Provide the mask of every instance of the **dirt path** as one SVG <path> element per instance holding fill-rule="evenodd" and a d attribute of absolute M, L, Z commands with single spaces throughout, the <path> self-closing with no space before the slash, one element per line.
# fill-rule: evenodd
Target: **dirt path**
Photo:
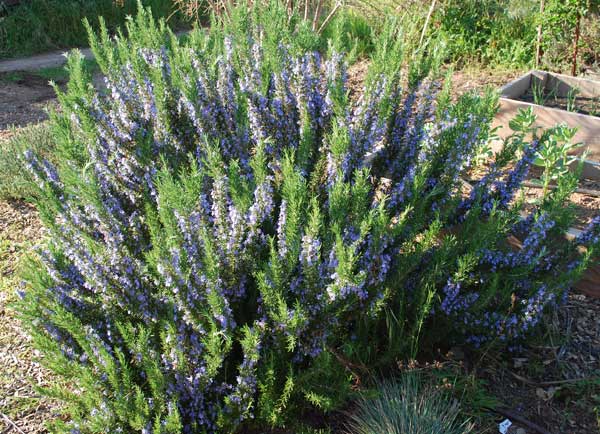
<path fill-rule="evenodd" d="M 5 60 L 0 61 L 0 73 L 3 73 L 17 71 L 34 71 L 46 68 L 62 66 L 66 63 L 65 50 L 61 50 L 25 58 L 21 58 Z M 80 50 L 85 57 L 89 59 L 93 59 L 93 56 L 89 48 L 82 48 Z"/>
<path fill-rule="evenodd" d="M 56 106 L 56 94 L 48 79 L 35 72 L 21 71 L 15 71 L 8 73 L 0 73 L 0 141 L 8 137 L 12 132 L 12 127 L 20 128 L 29 124 L 38 123 L 48 119 L 48 109 Z M 93 76 L 94 86 L 98 89 L 104 88 L 103 76 L 97 71 Z M 61 88 L 65 86 L 67 82 L 66 76 L 53 79 Z"/>
<path fill-rule="evenodd" d="M 19 71 L 34 71 L 46 68 L 62 66 L 66 63 L 65 53 L 73 49 L 64 49 L 45 53 L 28 57 L 3 60 L 0 60 L 0 73 Z M 92 51 L 88 48 L 79 48 L 84 57 L 90 60 L 94 58 Z M 180 30 L 175 32 L 175 35 L 179 37 L 188 33 L 188 30 Z"/>

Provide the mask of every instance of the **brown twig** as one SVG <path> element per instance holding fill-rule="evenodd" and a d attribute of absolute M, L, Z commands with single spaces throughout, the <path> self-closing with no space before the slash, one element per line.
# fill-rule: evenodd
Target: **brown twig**
<path fill-rule="evenodd" d="M 286 7 L 288 15 L 288 22 L 290 21 L 292 16 L 294 12 L 294 5 L 293 0 L 287 0 Z"/>
<path fill-rule="evenodd" d="M 325 19 L 319 28 L 317 32 L 319 34 L 321 34 L 324 29 L 332 18 L 334 17 L 338 10 L 342 5 L 343 4 L 339 1 L 338 1 L 327 17 Z"/>
<path fill-rule="evenodd" d="M 551 432 L 531 421 L 516 413 L 515 413 L 508 409 L 499 407 L 499 408 L 484 407 L 488 410 L 508 418 L 521 424 L 541 434 L 552 434 Z"/>
<path fill-rule="evenodd" d="M 536 44 L 535 67 L 538 68 L 542 52 L 541 44 L 542 40 L 542 32 L 543 30 L 541 20 L 538 25 L 537 32 Z M 540 16 L 541 17 L 544 12 L 545 6 L 545 0 L 540 0 L 540 8 L 539 12 Z"/>
<path fill-rule="evenodd" d="M 323 1 L 324 0 L 318 0 L 317 4 L 315 8 L 312 24 L 312 30 L 314 33 L 317 29 L 318 20 L 319 20 L 321 13 L 321 9 Z"/>
<path fill-rule="evenodd" d="M 436 6 L 437 0 L 432 0 L 424 25 L 422 31 L 420 38 L 419 45 L 421 45 L 422 44 L 425 37 L 426 32 L 429 25 L 429 22 L 434 11 Z"/>
<path fill-rule="evenodd" d="M 326 349 L 333 354 L 336 358 L 344 367 L 347 370 L 356 378 L 358 384 L 362 383 L 361 382 L 361 374 L 355 371 L 361 371 L 364 373 L 368 373 L 369 369 L 362 365 L 357 364 L 351 361 L 346 358 L 341 354 L 333 348 L 329 347 Z"/>
<path fill-rule="evenodd" d="M 577 188 L 573 191 L 578 193 L 596 197 L 600 197 L 600 191 L 596 190 L 581 188 Z M 523 181 L 522 185 L 529 188 L 542 188 L 544 187 L 540 185 L 529 181 Z M 556 186 L 550 185 L 547 187 L 549 190 L 553 190 L 557 188 Z"/>
<path fill-rule="evenodd" d="M 581 12 L 578 7 L 577 14 L 577 19 L 575 29 L 575 34 L 573 44 L 572 66 L 571 73 L 572 76 L 576 76 L 577 72 L 577 59 L 579 46 L 579 42 L 581 31 L 580 33 L 581 16 Z"/>
<path fill-rule="evenodd" d="M 21 434 L 25 434 L 24 431 L 21 430 L 7 415 L 3 413 L 0 413 L 0 414 L 4 420 L 18 432 Z"/>
<path fill-rule="evenodd" d="M 536 382 L 525 377 L 519 375 L 511 371 L 509 372 L 513 377 L 522 382 L 534 386 L 554 386 L 566 384 L 576 383 L 582 381 L 582 379 L 569 379 L 549 381 Z"/>

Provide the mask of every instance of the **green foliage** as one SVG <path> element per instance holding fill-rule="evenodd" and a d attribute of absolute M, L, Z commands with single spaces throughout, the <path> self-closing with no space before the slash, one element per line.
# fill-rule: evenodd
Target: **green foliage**
<path fill-rule="evenodd" d="M 541 144 L 536 157 L 534 164 L 543 168 L 543 172 L 540 178 L 540 182 L 543 187 L 542 196 L 546 197 L 551 180 L 554 181 L 568 176 L 571 165 L 580 159 L 585 159 L 585 154 L 581 157 L 573 156 L 573 151 L 582 146 L 582 143 L 573 143 L 573 138 L 577 130 L 564 125 L 560 125 L 546 131 L 540 140 Z"/>
<path fill-rule="evenodd" d="M 356 409 L 352 413 L 348 425 L 349 433 L 354 434 L 464 434 L 473 432 L 469 423 L 461 420 L 459 407 L 457 401 L 453 401 L 442 391 L 423 384 L 421 378 L 415 374 L 406 374 L 396 381 L 387 380 L 378 384 L 371 394 L 365 394 L 357 403 Z"/>
<path fill-rule="evenodd" d="M 581 28 L 580 53 L 580 64 L 593 66 L 600 65 L 600 44 L 597 43 L 600 41 L 600 11 L 592 11 L 585 16 L 582 20 Z"/>
<path fill-rule="evenodd" d="M 83 18 L 89 19 L 94 28 L 98 28 L 97 16 L 104 16 L 110 30 L 114 31 L 116 27 L 124 23 L 126 16 L 134 14 L 137 7 L 137 0 L 125 0 L 121 3 L 117 0 L 31 0 L 21 2 L 18 6 L 3 10 L 0 5 L 0 58 L 24 56 L 48 50 L 85 45 L 87 41 L 87 33 L 82 23 Z M 142 0 L 143 5 L 151 8 L 156 16 L 165 17 L 170 16 L 174 9 L 173 0 Z M 173 17 L 172 23 L 176 25 L 181 21 L 178 15 Z"/>
<path fill-rule="evenodd" d="M 378 28 L 388 14 L 395 14 L 402 22 L 406 46 L 416 51 L 422 44 L 422 32 L 430 38 L 444 43 L 447 48 L 444 60 L 463 65 L 474 61 L 496 68 L 530 68 L 534 65 L 538 25 L 542 28 L 542 63 L 547 69 L 564 70 L 572 60 L 572 56 L 576 23 L 581 17 L 579 51 L 580 64 L 595 65 L 600 59 L 598 48 L 599 29 L 599 4 L 597 0 L 546 0 L 544 12 L 540 13 L 540 0 L 473 0 L 437 1 L 431 19 L 427 21 L 431 2 L 396 0 L 384 0 L 377 2 L 366 0 L 358 0 L 351 3 L 351 7 L 369 20 L 374 28 Z"/>
<path fill-rule="evenodd" d="M 372 27 L 371 22 L 351 9 L 345 8 L 338 12 L 329 25 L 323 31 L 322 37 L 327 43 L 330 51 L 341 52 L 347 52 L 348 63 L 352 63 L 355 59 L 367 57 L 371 53 L 374 48 L 373 35 L 377 30 Z"/>
<path fill-rule="evenodd" d="M 582 33 L 582 27 L 592 27 L 594 22 L 598 20 L 598 11 L 600 4 L 599 0 L 546 0 L 543 14 L 539 14 L 537 21 L 542 28 L 542 40 L 543 62 L 555 68 L 565 69 L 567 65 L 572 63 L 575 45 L 586 44 L 581 40 L 576 41 L 576 29 L 579 25 L 579 32 Z M 588 47 L 588 52 L 597 53 L 595 47 Z"/>
<path fill-rule="evenodd" d="M 41 156 L 55 162 L 55 140 L 48 122 L 36 125 L 28 126 L 22 129 L 14 131 L 6 141 L 0 141 L 0 198 L 5 199 L 25 199 L 33 197 L 37 192 L 36 186 L 32 184 L 31 177 L 22 157 L 24 151 L 28 149 L 32 149 Z"/>
<path fill-rule="evenodd" d="M 577 102 L 577 96 L 580 92 L 578 88 L 572 88 L 568 91 L 567 96 L 567 104 L 566 109 L 571 112 L 575 112 L 577 108 L 576 104 Z"/>
<path fill-rule="evenodd" d="M 356 0 L 351 3 L 351 8 L 367 18 L 374 28 L 379 28 L 389 15 L 394 15 L 402 23 L 404 43 L 409 51 L 418 51 L 430 39 L 433 46 L 444 45 L 444 61 L 457 63 L 461 65 L 475 61 L 492 67 L 507 68 L 524 68 L 532 66 L 535 46 L 537 11 L 539 6 L 535 0 L 486 0 L 482 1 L 474 0 L 440 1 L 434 2 L 434 9 L 430 10 L 432 2 L 397 0 Z"/>
<path fill-rule="evenodd" d="M 462 63 L 467 62 L 472 59 L 494 66 L 518 68 L 530 67 L 533 63 L 535 48 L 537 2 L 532 0 L 521 1 L 507 0 L 461 0 L 448 2 L 437 11 L 436 18 L 438 31 L 447 42 L 450 60 Z"/>
<path fill-rule="evenodd" d="M 541 80 L 535 80 L 532 84 L 531 88 L 534 104 L 541 105 L 545 105 L 546 101 L 554 95 L 554 89 L 547 93 L 545 86 Z"/>
<path fill-rule="evenodd" d="M 566 185 L 572 182 L 573 175 L 570 171 L 576 160 L 585 160 L 585 152 L 580 157 L 572 155 L 574 151 L 583 144 L 573 142 L 576 130 L 563 124 L 544 130 L 538 139 L 539 146 L 534 159 L 533 164 L 543 169 L 540 180 L 533 180 L 543 187 L 542 200 L 546 198 L 551 181 L 560 181 Z M 533 108 L 521 109 L 515 118 L 510 121 L 509 126 L 516 136 L 520 137 L 524 134 L 536 134 L 539 128 L 534 126 L 536 119 Z M 575 169 L 575 175 L 580 172 Z"/>

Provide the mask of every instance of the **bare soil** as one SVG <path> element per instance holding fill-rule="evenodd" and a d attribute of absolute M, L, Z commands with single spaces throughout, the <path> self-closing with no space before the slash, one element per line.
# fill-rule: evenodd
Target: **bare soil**
<path fill-rule="evenodd" d="M 25 72 L 19 72 L 17 73 L 8 73 L 0 74 L 0 130 L 5 130 L 11 126 L 22 127 L 28 124 L 42 121 L 48 118 L 47 110 L 48 106 L 55 103 L 56 96 L 54 90 L 49 84 L 47 80 L 37 75 Z"/>
<path fill-rule="evenodd" d="M 592 219 L 600 214 L 600 197 L 596 197 L 588 194 L 573 192 L 569 199 L 574 208 L 575 214 L 575 221 L 573 226 L 578 229 L 583 229 L 590 223 Z M 530 201 L 541 198 L 543 189 L 537 188 L 524 187 L 523 190 L 526 200 Z M 587 189 L 586 185 L 591 186 L 595 186 L 597 182 L 590 180 L 582 180 L 580 186 Z M 592 190 L 600 191 L 600 188 L 596 187 Z"/>
<path fill-rule="evenodd" d="M 478 385 L 482 401 L 484 395 L 495 400 L 494 411 L 475 415 L 475 433 L 499 433 L 498 424 L 508 417 L 513 423 L 508 434 L 591 434 L 600 432 L 599 408 L 600 403 L 600 322 L 597 313 L 600 309 L 600 300 L 589 298 L 580 294 L 570 294 L 565 305 L 546 320 L 541 333 L 528 345 L 518 351 L 501 353 L 494 351 L 473 353 L 467 349 L 455 348 L 440 358 L 441 366 L 452 374 Z M 458 388 L 453 384 L 448 387 Z"/>
<path fill-rule="evenodd" d="M 0 73 L 19 71 L 37 71 L 44 68 L 60 67 L 66 63 L 65 50 L 63 49 L 31 56 L 23 58 L 19 58 L 0 60 Z M 84 57 L 91 60 L 94 57 L 89 48 L 79 48 L 79 50 Z"/>
<path fill-rule="evenodd" d="M 555 108 L 587 115 L 596 116 L 600 116 L 600 98 L 594 98 L 579 96 L 575 96 L 573 103 L 573 107 L 569 107 L 569 98 L 555 95 L 553 92 L 545 90 L 542 97 L 543 101 L 536 101 L 533 91 L 530 89 L 524 94 L 517 99 L 529 103 L 539 104 L 546 107 Z"/>
<path fill-rule="evenodd" d="M 588 225 L 594 217 L 600 215 L 600 197 L 583 193 L 575 192 L 570 195 L 569 200 L 573 207 L 575 214 L 575 221 L 573 225 L 575 228 L 582 229 Z M 542 197 L 543 189 L 535 187 L 522 187 L 526 202 L 531 202 Z M 579 188 L 583 190 L 590 190 L 600 193 L 600 181 L 589 179 L 581 179 L 579 183 Z M 528 181 L 534 181 L 540 177 L 542 173 L 541 168 L 533 166 L 531 169 L 527 178 Z M 531 206 L 526 203 L 526 210 Z"/>
<path fill-rule="evenodd" d="M 483 92 L 487 89 L 498 89 L 507 83 L 517 78 L 523 74 L 523 71 L 507 70 L 487 70 L 480 67 L 473 67 L 452 72 L 452 85 L 455 95 L 458 96 L 471 91 Z"/>
<path fill-rule="evenodd" d="M 496 358 L 491 354 L 479 361 L 477 376 L 487 382 L 489 392 L 501 400 L 503 405 L 552 433 L 589 434 L 600 432 L 598 409 L 600 405 L 600 319 L 597 314 L 600 310 L 600 300 L 587 297 L 581 294 L 572 293 L 563 307 L 547 320 L 546 331 L 535 341 L 515 354 L 500 355 Z M 530 433 L 536 432 L 521 424 L 517 424 Z"/>

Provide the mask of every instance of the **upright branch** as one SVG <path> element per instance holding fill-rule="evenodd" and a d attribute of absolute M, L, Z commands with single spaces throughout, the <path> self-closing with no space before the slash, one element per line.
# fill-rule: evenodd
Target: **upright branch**
<path fill-rule="evenodd" d="M 338 11 L 341 8 L 342 4 L 340 1 L 338 1 L 328 15 L 323 21 L 317 31 L 318 34 L 321 34 L 328 24 Z"/>
<path fill-rule="evenodd" d="M 434 11 L 436 6 L 437 0 L 432 0 L 426 19 L 421 33 L 419 44 L 420 45 L 422 44 L 426 34 L 428 28 L 429 22 Z"/>
<path fill-rule="evenodd" d="M 580 8 L 577 8 L 577 12 L 575 28 L 575 32 L 573 44 L 573 49 L 572 64 L 571 75 L 575 76 L 577 72 L 577 59 L 579 47 L 579 42 L 581 30 L 580 28 L 581 20 L 581 12 Z"/>
<path fill-rule="evenodd" d="M 535 57 L 535 67 L 538 69 L 541 56 L 541 52 L 542 32 L 543 28 L 542 27 L 542 22 L 541 18 L 543 17 L 545 6 L 545 0 L 540 0 L 540 9 L 539 11 L 540 21 L 537 28 L 536 54 Z"/>

